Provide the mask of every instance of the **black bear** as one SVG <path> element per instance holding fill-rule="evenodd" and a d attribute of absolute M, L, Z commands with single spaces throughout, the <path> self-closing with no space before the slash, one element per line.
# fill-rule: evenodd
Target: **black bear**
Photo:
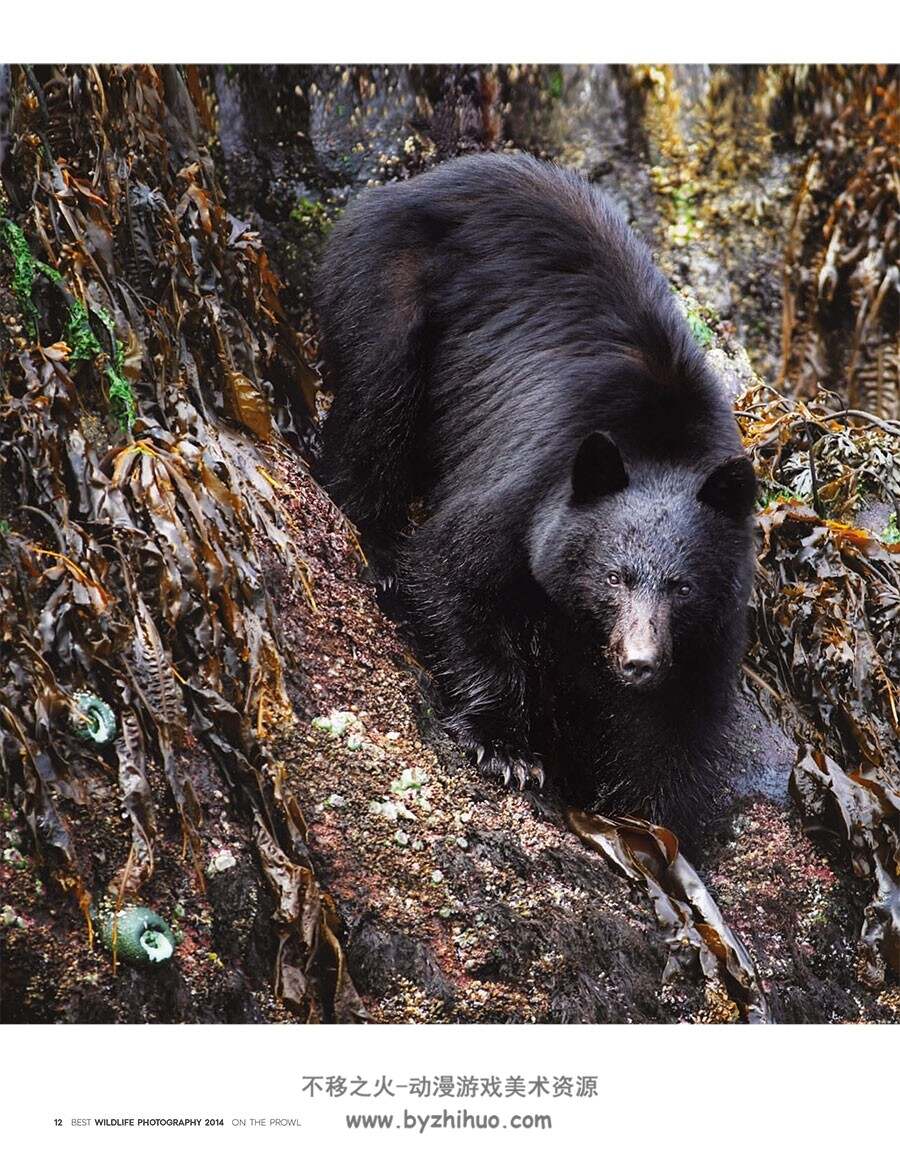
<path fill-rule="evenodd" d="M 425 661 L 439 683 L 448 727 L 484 767 L 519 785 L 542 780 L 544 758 L 574 800 L 683 824 L 711 787 L 741 652 L 753 564 L 751 515 L 756 485 L 728 399 L 699 348 L 664 276 L 616 209 L 583 177 L 526 156 L 490 154 L 453 160 L 413 179 L 362 193 L 336 226 L 323 259 L 317 293 L 323 365 L 335 399 L 324 426 L 321 476 L 382 565 L 391 565 Z M 421 513 L 410 531 L 412 502 Z"/>

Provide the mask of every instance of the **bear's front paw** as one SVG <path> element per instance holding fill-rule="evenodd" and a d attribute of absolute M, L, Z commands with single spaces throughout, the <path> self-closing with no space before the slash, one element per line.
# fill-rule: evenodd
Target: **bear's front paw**
<path fill-rule="evenodd" d="M 488 775 L 500 778 L 508 786 L 514 786 L 522 791 L 529 782 L 537 789 L 543 788 L 545 778 L 541 758 L 534 754 L 520 752 L 507 745 L 483 737 L 463 721 L 451 721 L 446 724 L 448 732 L 472 758 L 477 765 Z"/>
<path fill-rule="evenodd" d="M 370 567 L 369 571 L 378 593 L 382 596 L 393 598 L 398 598 L 400 593 L 399 577 L 395 571 L 384 569 L 375 569 Z"/>
<path fill-rule="evenodd" d="M 533 754 L 521 755 L 506 747 L 495 745 L 484 753 L 479 762 L 483 770 L 488 774 L 498 776 L 506 786 L 515 786 L 520 792 L 530 783 L 538 790 L 543 788 L 545 778 L 541 758 Z"/>

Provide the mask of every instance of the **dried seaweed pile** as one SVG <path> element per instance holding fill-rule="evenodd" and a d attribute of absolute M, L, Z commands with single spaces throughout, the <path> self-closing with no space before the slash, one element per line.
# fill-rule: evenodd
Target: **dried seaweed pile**
<path fill-rule="evenodd" d="M 860 979 L 871 988 L 882 987 L 889 973 L 900 975 L 900 568 L 900 535 L 897 531 L 897 510 L 900 505 L 900 424 L 828 410 L 823 397 L 808 403 L 787 401 L 762 386 L 746 394 L 739 403 L 743 433 L 764 489 L 759 524 L 763 541 L 753 603 L 755 633 L 749 656 L 749 676 L 762 704 L 795 735 L 801 750 L 792 780 L 793 791 L 810 832 L 827 834 L 848 849 L 856 875 L 874 880 L 874 895 L 866 911 L 860 953 Z"/>
<path fill-rule="evenodd" d="M 900 137 L 900 85 L 896 68 L 874 67 L 805 69 L 786 86 L 785 104 L 802 112 L 802 132 L 812 140 L 793 207 L 784 263 L 781 382 L 788 380 L 799 395 L 812 396 L 821 383 L 839 389 L 849 407 L 862 407 L 885 419 L 900 417 L 900 182 L 897 167 L 897 141 Z"/>
<path fill-rule="evenodd" d="M 266 564 L 280 563 L 302 580 L 302 563 L 279 526 L 275 495 L 247 427 L 262 441 L 291 429 L 312 381 L 297 338 L 283 321 L 278 286 L 258 237 L 227 212 L 204 140 L 209 115 L 194 69 L 76 68 L 13 70 L 10 137 L 0 215 L 0 662 L 0 766 L 5 794 L 28 819 L 38 852 L 63 887 L 73 890 L 86 915 L 106 890 L 121 904 L 153 877 L 165 813 L 173 807 L 201 889 L 205 803 L 217 785 L 227 791 L 252 832 L 260 866 L 274 895 L 277 936 L 276 992 L 306 1015 L 353 1012 L 355 1001 L 333 931 L 332 913 L 307 864 L 301 815 L 265 760 L 265 733 L 291 716 L 282 678 L 278 628 L 263 574 Z M 110 787 L 130 823 L 116 860 L 92 851 L 77 815 Z M 329 976 L 317 992 L 314 974 L 324 966 Z"/>

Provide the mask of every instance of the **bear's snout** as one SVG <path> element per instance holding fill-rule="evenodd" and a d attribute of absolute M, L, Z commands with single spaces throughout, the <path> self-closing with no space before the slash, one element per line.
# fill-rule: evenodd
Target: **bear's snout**
<path fill-rule="evenodd" d="M 612 653 L 614 669 L 620 680 L 629 687 L 644 689 L 652 687 L 662 679 L 669 665 L 668 623 L 663 606 L 635 597 L 623 610 L 613 634 Z"/>
<path fill-rule="evenodd" d="M 635 685 L 641 684 L 650 678 L 656 670 L 658 664 L 656 651 L 651 648 L 638 647 L 624 653 L 621 665 L 621 671 L 624 679 Z"/>

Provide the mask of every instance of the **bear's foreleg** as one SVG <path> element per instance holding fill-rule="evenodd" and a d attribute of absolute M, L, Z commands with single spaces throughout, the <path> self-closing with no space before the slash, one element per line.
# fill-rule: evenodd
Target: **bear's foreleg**
<path fill-rule="evenodd" d="M 463 546 L 463 541 L 448 534 L 446 524 L 431 520 L 407 545 L 401 581 L 404 598 L 429 667 L 439 684 L 446 728 L 484 771 L 522 789 L 529 781 L 541 788 L 545 779 L 540 757 L 531 747 L 531 703 L 529 699 L 529 624 L 512 590 L 506 594 L 502 585 L 486 586 L 485 573 L 451 561 L 446 552 Z"/>

